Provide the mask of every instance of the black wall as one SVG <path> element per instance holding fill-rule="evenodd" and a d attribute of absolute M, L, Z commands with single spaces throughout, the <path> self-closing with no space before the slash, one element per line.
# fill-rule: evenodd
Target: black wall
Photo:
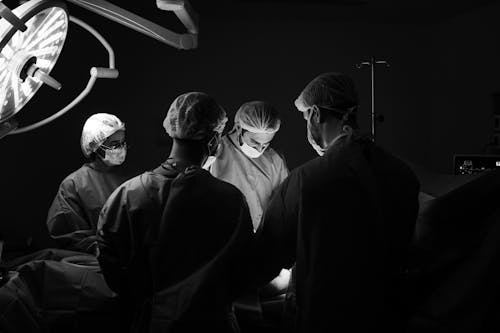
<path fill-rule="evenodd" d="M 187 91 L 204 91 L 215 97 L 228 111 L 230 118 L 244 101 L 263 99 L 275 104 L 282 113 L 283 125 L 273 144 L 285 154 L 291 169 L 315 156 L 307 142 L 305 124 L 293 103 L 304 86 L 315 76 L 326 71 L 339 71 L 351 75 L 358 86 L 361 98 L 360 123 L 364 130 L 369 130 L 370 88 L 368 68 L 357 70 L 355 64 L 373 55 L 392 63 L 389 69 L 379 68 L 377 76 L 377 107 L 387 120 L 378 127 L 378 143 L 400 156 L 438 172 L 451 172 L 453 153 L 481 153 L 491 134 L 493 111 L 492 94 L 500 91 L 500 24 L 498 18 L 500 6 L 495 4 L 475 9 L 441 21 L 413 20 L 408 24 L 402 19 L 392 23 L 381 20 L 351 17 L 347 19 L 340 19 L 328 14 L 336 7 L 308 6 L 268 10 L 267 4 L 239 6 L 201 11 L 201 30 L 198 49 L 190 51 L 177 50 L 91 13 L 70 6 L 71 13 L 91 24 L 107 38 L 114 48 L 120 76 L 117 80 L 100 80 L 87 98 L 67 114 L 51 124 L 33 132 L 10 136 L 0 140 L 1 231 L 8 236 L 19 238 L 33 236 L 36 247 L 49 245 L 45 224 L 46 213 L 61 180 L 84 162 L 79 145 L 81 129 L 86 118 L 97 112 L 115 113 L 126 123 L 128 141 L 131 145 L 127 165 L 137 173 L 152 168 L 165 159 L 171 144 L 162 127 L 162 121 L 171 102 L 178 95 Z M 44 86 L 19 115 L 19 122 L 26 124 L 50 114 L 67 104 L 87 84 L 89 66 L 106 66 L 108 56 L 95 39 L 72 24 L 61 57 L 52 73 L 64 84 L 60 93 Z M 179 28 L 172 17 L 160 12 L 157 17 L 167 17 L 164 25 Z"/>

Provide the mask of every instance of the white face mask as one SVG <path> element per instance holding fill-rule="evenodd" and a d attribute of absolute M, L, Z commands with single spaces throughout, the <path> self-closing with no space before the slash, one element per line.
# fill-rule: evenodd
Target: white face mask
<path fill-rule="evenodd" d="M 248 145 L 242 140 L 242 145 L 241 143 L 240 148 L 245 155 L 251 158 L 257 158 L 261 156 L 264 152 L 265 150 L 260 151 Z"/>
<path fill-rule="evenodd" d="M 215 162 L 216 158 L 216 156 L 208 156 L 207 159 L 203 165 L 202 169 L 208 170 L 213 163 Z"/>
<path fill-rule="evenodd" d="M 317 143 L 312 134 L 311 129 L 311 118 L 313 113 L 312 110 L 311 110 L 309 114 L 309 118 L 307 121 L 307 135 L 308 141 L 313 148 L 317 153 L 319 156 L 323 156 L 325 153 L 327 149 L 323 148 Z"/>
<path fill-rule="evenodd" d="M 118 147 L 120 148 L 109 149 L 105 149 L 105 155 L 102 159 L 105 164 L 109 166 L 115 166 L 120 165 L 124 162 L 126 157 L 127 151 L 125 147 Z"/>
<path fill-rule="evenodd" d="M 311 122 L 310 124 L 312 112 L 310 112 L 309 119 L 307 123 L 307 134 L 308 140 L 310 144 L 317 153 L 319 156 L 323 156 L 325 154 L 329 147 L 333 145 L 341 138 L 348 135 L 346 132 L 339 134 L 336 138 L 329 143 L 327 147 L 324 148 L 319 145 L 314 138 L 311 131 Z"/>

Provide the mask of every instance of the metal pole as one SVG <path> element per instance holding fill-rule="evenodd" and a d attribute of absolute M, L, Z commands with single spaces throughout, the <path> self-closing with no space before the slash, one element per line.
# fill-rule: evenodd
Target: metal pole
<path fill-rule="evenodd" d="M 371 128 L 372 140 L 375 141 L 376 137 L 376 125 L 377 119 L 381 121 L 382 117 L 377 117 L 375 110 L 375 66 L 378 64 L 385 64 L 387 68 L 389 65 L 385 60 L 377 60 L 372 56 L 369 61 L 363 61 L 355 66 L 359 69 L 366 65 L 370 65 L 371 75 Z"/>
<path fill-rule="evenodd" d="M 371 126 L 372 140 L 375 141 L 376 135 L 376 126 L 375 105 L 375 60 L 373 57 L 370 59 L 371 73 Z"/>

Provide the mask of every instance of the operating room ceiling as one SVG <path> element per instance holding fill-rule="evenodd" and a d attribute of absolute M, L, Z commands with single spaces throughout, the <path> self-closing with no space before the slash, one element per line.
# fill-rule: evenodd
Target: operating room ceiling
<path fill-rule="evenodd" d="M 462 13 L 470 11 L 499 0 L 415 0 L 411 1 L 403 0 L 220 0 L 216 1 L 210 0 L 189 0 L 193 7 L 200 15 L 201 23 L 208 18 L 223 19 L 234 19 L 239 17 L 260 19 L 258 18 L 284 19 L 311 18 L 332 20 L 357 20 L 377 22 L 410 23 L 423 23 L 444 21 Z M 155 0 L 126 1 L 120 0 L 108 0 L 108 1 L 160 24 L 164 24 L 175 30 L 182 31 L 183 27 L 174 16 L 157 9 Z M 6 4 L 12 8 L 18 4 L 20 0 L 2 0 Z M 78 14 L 82 12 L 77 9 L 72 9 L 71 13 Z M 90 13 L 84 13 L 85 17 L 94 15 Z"/>
<path fill-rule="evenodd" d="M 402 0 L 220 0 L 216 1 L 210 0 L 190 0 L 191 4 L 200 15 L 203 23 L 203 17 L 223 17 L 227 18 L 240 16 L 257 18 L 262 17 L 281 19 L 292 18 L 307 16 L 322 19 L 355 20 L 385 22 L 396 22 L 400 23 L 411 22 L 416 23 L 437 22 L 446 20 L 460 14 L 499 0 L 416 0 L 412 1 Z M 161 17 L 156 8 L 154 0 L 128 1 L 110 0 L 126 9 L 138 11 L 146 16 L 151 15 Z"/>

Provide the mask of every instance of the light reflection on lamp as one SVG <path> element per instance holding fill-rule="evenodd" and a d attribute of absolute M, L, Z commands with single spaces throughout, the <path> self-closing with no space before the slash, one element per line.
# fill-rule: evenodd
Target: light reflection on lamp
<path fill-rule="evenodd" d="M 27 28 L 24 32 L 16 29 L 3 18 L 0 22 L 0 38 L 2 42 L 0 56 L 0 122 L 4 121 L 16 114 L 35 94 L 40 87 L 44 83 L 56 89 L 60 89 L 62 85 L 49 75 L 60 54 L 66 38 L 68 26 L 68 16 L 64 7 L 57 2 L 53 3 L 42 0 L 26 3 L 11 11 L 26 24 Z"/>

